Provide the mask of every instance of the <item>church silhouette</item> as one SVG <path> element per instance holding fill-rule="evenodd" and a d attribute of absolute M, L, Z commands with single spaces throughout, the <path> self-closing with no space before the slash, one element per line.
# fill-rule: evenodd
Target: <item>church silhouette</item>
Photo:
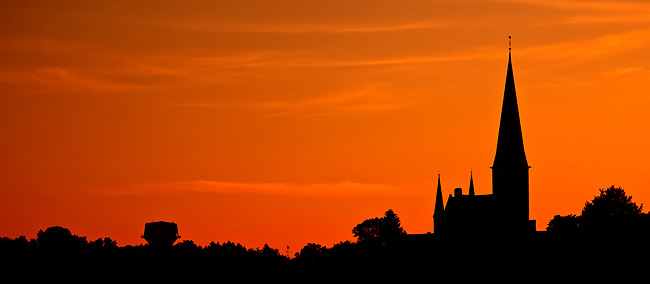
<path fill-rule="evenodd" d="M 438 181 L 434 213 L 434 233 L 439 236 L 451 235 L 458 236 L 469 236 L 475 234 L 497 235 L 502 234 L 524 234 L 535 231 L 535 220 L 529 220 L 529 166 L 525 154 L 512 67 L 511 47 L 509 47 L 509 56 L 496 153 L 492 168 L 492 178 L 493 194 L 481 195 L 475 195 L 472 175 L 470 175 L 469 193 L 464 195 L 461 188 L 456 188 L 453 195 L 450 194 L 445 207 L 441 188 L 440 175 L 438 175 Z"/>

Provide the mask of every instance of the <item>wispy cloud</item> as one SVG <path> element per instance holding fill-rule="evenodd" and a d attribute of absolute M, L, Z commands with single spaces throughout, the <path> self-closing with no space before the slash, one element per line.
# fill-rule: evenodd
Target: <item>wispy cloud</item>
<path fill-rule="evenodd" d="M 554 24 L 558 25 L 571 24 L 582 24 L 605 23 L 646 23 L 650 22 L 650 16 L 647 14 L 650 13 L 650 8 L 646 11 L 641 13 L 635 14 L 631 14 L 627 13 L 623 14 L 593 15 L 579 15 L 569 16 L 563 19 L 548 23 L 546 24 Z"/>
<path fill-rule="evenodd" d="M 151 59 L 151 64 L 158 64 L 162 66 L 173 66 L 189 71 L 226 70 L 260 68 L 282 68 L 286 69 L 295 68 L 323 68 L 389 66 L 464 61 L 500 58 L 503 54 L 503 49 L 492 49 L 478 48 L 471 50 L 465 50 L 461 52 L 453 51 L 453 53 L 420 54 L 409 56 L 396 56 L 386 55 L 368 59 L 346 58 L 338 56 L 326 56 L 320 55 L 318 50 L 275 52 L 260 51 L 237 54 L 229 56 L 194 55 L 190 56 L 165 56 Z"/>
<path fill-rule="evenodd" d="M 646 68 L 639 66 L 631 66 L 633 67 L 629 67 L 617 68 L 611 71 L 605 72 L 603 73 L 603 77 L 607 78 L 608 79 L 614 78 L 618 78 L 635 75 L 638 74 L 645 74 L 649 72 Z"/>
<path fill-rule="evenodd" d="M 392 95 L 381 86 L 373 85 L 356 89 L 293 100 L 252 102 L 218 103 L 204 102 L 206 103 L 197 102 L 165 103 L 165 105 L 180 107 L 236 108 L 270 112 L 272 116 L 320 116 L 353 115 L 374 113 L 392 111 L 409 107 L 414 103 L 412 100 L 407 100 Z"/>
<path fill-rule="evenodd" d="M 449 24 L 438 22 L 423 22 L 380 24 L 367 23 L 355 24 L 313 23 L 286 23 L 242 22 L 221 22 L 217 20 L 195 21 L 177 21 L 173 22 L 155 21 L 129 20 L 141 24 L 156 25 L 168 28 L 192 31 L 209 32 L 227 32 L 250 33 L 273 33 L 296 34 L 306 34 L 310 33 L 319 34 L 333 34 L 366 33 L 395 32 L 408 30 L 431 29 L 444 27 Z"/>
<path fill-rule="evenodd" d="M 386 95 L 385 90 L 378 86 L 367 86 L 357 90 L 339 92 L 318 97 L 308 98 L 296 101 L 273 102 L 267 103 L 260 103 L 255 107 L 276 111 L 276 115 L 323 115 L 354 114 L 374 112 L 378 112 L 391 111 L 409 106 L 411 102 L 400 101 L 390 95 Z"/>
<path fill-rule="evenodd" d="M 650 8 L 650 3 L 643 1 L 612 1 L 588 0 L 584 1 L 568 0 L 490 0 L 496 2 L 503 2 L 518 3 L 559 8 L 564 9 L 580 9 L 604 11 L 631 11 Z"/>
<path fill-rule="evenodd" d="M 141 195 L 164 194 L 174 194 L 194 192 L 225 194 L 241 194 L 246 195 L 250 194 L 275 195 L 310 196 L 344 197 L 355 196 L 369 196 L 399 194 L 404 195 L 404 191 L 394 186 L 386 184 L 376 184 L 345 181 L 330 183 L 277 183 L 231 182 L 204 180 L 196 180 L 192 181 L 186 181 L 162 183 L 144 183 L 112 188 L 98 188 L 99 194 L 120 195 Z"/>
<path fill-rule="evenodd" d="M 42 67 L 7 70 L 0 70 L 0 85 L 9 86 L 18 86 L 24 91 L 44 91 L 48 92 L 78 90 L 115 90 L 134 89 L 133 85 L 126 85 L 99 79 L 86 73 L 71 68 L 51 66 L 46 67 Z"/>
<path fill-rule="evenodd" d="M 588 59 L 600 57 L 613 53 L 647 48 L 650 44 L 650 29 L 638 30 L 611 34 L 589 39 L 564 42 L 538 46 L 517 50 L 517 53 L 525 54 L 531 58 L 547 58 L 560 59 L 564 58 L 583 59 Z"/>

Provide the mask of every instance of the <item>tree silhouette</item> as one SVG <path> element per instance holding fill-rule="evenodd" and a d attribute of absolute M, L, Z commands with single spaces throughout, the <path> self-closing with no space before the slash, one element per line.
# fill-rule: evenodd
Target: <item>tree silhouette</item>
<path fill-rule="evenodd" d="M 323 253 L 326 249 L 327 248 L 319 244 L 313 243 L 309 243 L 306 245 L 298 252 L 295 255 L 296 258 L 305 261 L 314 261 L 323 254 Z"/>
<path fill-rule="evenodd" d="M 360 242 L 367 241 L 379 238 L 380 235 L 382 219 L 375 217 L 377 218 L 368 219 L 354 227 L 352 231 L 355 237 L 357 237 L 357 241 Z"/>
<path fill-rule="evenodd" d="M 382 218 L 374 218 L 366 220 L 354 227 L 352 231 L 354 235 L 358 240 L 358 242 L 377 242 L 381 244 L 390 244 L 399 240 L 402 236 L 406 234 L 405 230 L 401 227 L 401 223 L 398 216 L 394 213 L 393 209 L 389 209 Z"/>
<path fill-rule="evenodd" d="M 94 249 L 114 249 L 118 248 L 117 243 L 117 242 L 113 240 L 109 237 L 104 237 L 106 238 L 99 238 L 94 241 L 92 241 L 88 242 L 88 246 Z"/>
<path fill-rule="evenodd" d="M 632 196 L 627 196 L 623 188 L 612 186 L 605 189 L 599 189 L 600 194 L 594 197 L 592 201 L 587 201 L 580 216 L 573 215 L 573 214 L 565 216 L 555 215 L 553 219 L 548 223 L 547 231 L 552 232 L 569 233 L 573 233 L 585 230 L 591 231 L 596 230 L 611 230 L 615 228 L 611 226 L 622 226 L 631 225 L 636 221 L 628 218 L 634 216 L 638 216 L 642 214 L 643 204 L 639 205 L 631 201 Z"/>
<path fill-rule="evenodd" d="M 546 230 L 550 232 L 563 233 L 574 233 L 578 231 L 581 217 L 573 214 L 568 215 L 564 216 L 559 215 L 555 215 L 553 219 L 549 222 Z"/>
<path fill-rule="evenodd" d="M 110 249 L 114 249 L 118 247 L 116 241 L 111 239 L 110 237 L 105 237 L 103 240 L 103 247 L 106 248 Z"/>
<path fill-rule="evenodd" d="M 600 219 L 609 216 L 636 215 L 641 214 L 643 205 L 637 206 L 636 202 L 631 202 L 632 196 L 626 196 L 624 189 L 612 185 L 611 187 L 604 189 L 599 189 L 600 195 L 596 196 L 591 202 L 587 201 L 582 211 L 582 216 L 585 218 L 593 218 Z"/>
<path fill-rule="evenodd" d="M 258 250 L 258 251 L 263 257 L 267 257 L 267 258 L 271 257 L 275 257 L 280 256 L 279 251 L 279 249 L 275 249 L 271 248 L 268 244 L 265 244 L 262 249 Z"/>
<path fill-rule="evenodd" d="M 188 251 L 194 251 L 202 249 L 191 240 L 184 240 L 174 245 L 173 247 L 181 250 Z"/>
<path fill-rule="evenodd" d="M 58 226 L 54 226 L 46 229 L 45 231 L 41 230 L 37 233 L 37 242 L 40 247 L 47 249 L 59 249 L 64 250 L 79 249 L 87 244 L 86 237 L 80 237 L 72 234 L 69 229 Z"/>
<path fill-rule="evenodd" d="M 582 211 L 581 230 L 585 230 L 591 232 L 598 232 L 611 234 L 616 233 L 621 233 L 636 228 L 640 226 L 638 217 L 642 214 L 642 209 L 643 205 L 637 206 L 636 202 L 631 202 L 632 196 L 627 196 L 622 188 L 613 186 L 605 189 L 599 189 L 601 193 L 591 201 L 586 202 Z"/>
<path fill-rule="evenodd" d="M 383 218 L 382 229 L 381 233 L 385 243 L 391 244 L 400 240 L 406 234 L 405 230 L 401 226 L 401 222 L 399 218 L 392 209 L 385 212 L 385 216 Z"/>

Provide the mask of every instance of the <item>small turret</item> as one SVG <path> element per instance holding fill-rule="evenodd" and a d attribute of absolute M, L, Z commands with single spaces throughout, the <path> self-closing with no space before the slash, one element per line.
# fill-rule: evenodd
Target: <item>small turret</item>
<path fill-rule="evenodd" d="M 440 178 L 440 174 L 438 174 L 438 181 L 437 188 L 435 205 L 434 214 L 433 219 L 434 217 L 434 233 L 436 232 L 440 232 L 441 224 L 443 223 L 444 207 L 443 199 L 442 195 Z"/>
<path fill-rule="evenodd" d="M 474 173 L 470 172 L 470 180 L 469 191 L 468 195 L 471 196 L 475 196 L 475 193 L 473 181 L 473 174 Z"/>

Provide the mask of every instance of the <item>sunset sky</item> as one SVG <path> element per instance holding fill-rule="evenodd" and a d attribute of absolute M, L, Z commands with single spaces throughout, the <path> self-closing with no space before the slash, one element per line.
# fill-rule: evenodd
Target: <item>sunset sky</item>
<path fill-rule="evenodd" d="M 0 9 L 0 236 L 36 238 L 37 231 L 57 224 L 91 240 L 108 235 L 121 245 L 140 245 L 145 222 L 161 220 L 177 222 L 181 236 L 200 245 L 231 240 L 252 249 L 266 244 L 293 254 L 309 242 L 328 246 L 353 238 L 351 230 L 357 224 L 393 208 L 408 233 L 431 232 L 437 173 L 441 174 L 444 199 L 458 186 L 467 191 L 472 170 L 477 194 L 492 194 L 490 167 L 494 159 L 508 57 L 508 35 L 512 35 L 512 59 L 525 147 L 530 168 L 530 218 L 537 220 L 537 230 L 544 230 L 552 215 L 579 214 L 585 202 L 610 185 L 622 186 L 635 202 L 650 206 L 648 178 L 650 171 L 650 4 L 646 1 L 509 0 L 453 1 L 400 0 L 108 1 L 1 1 Z"/>

